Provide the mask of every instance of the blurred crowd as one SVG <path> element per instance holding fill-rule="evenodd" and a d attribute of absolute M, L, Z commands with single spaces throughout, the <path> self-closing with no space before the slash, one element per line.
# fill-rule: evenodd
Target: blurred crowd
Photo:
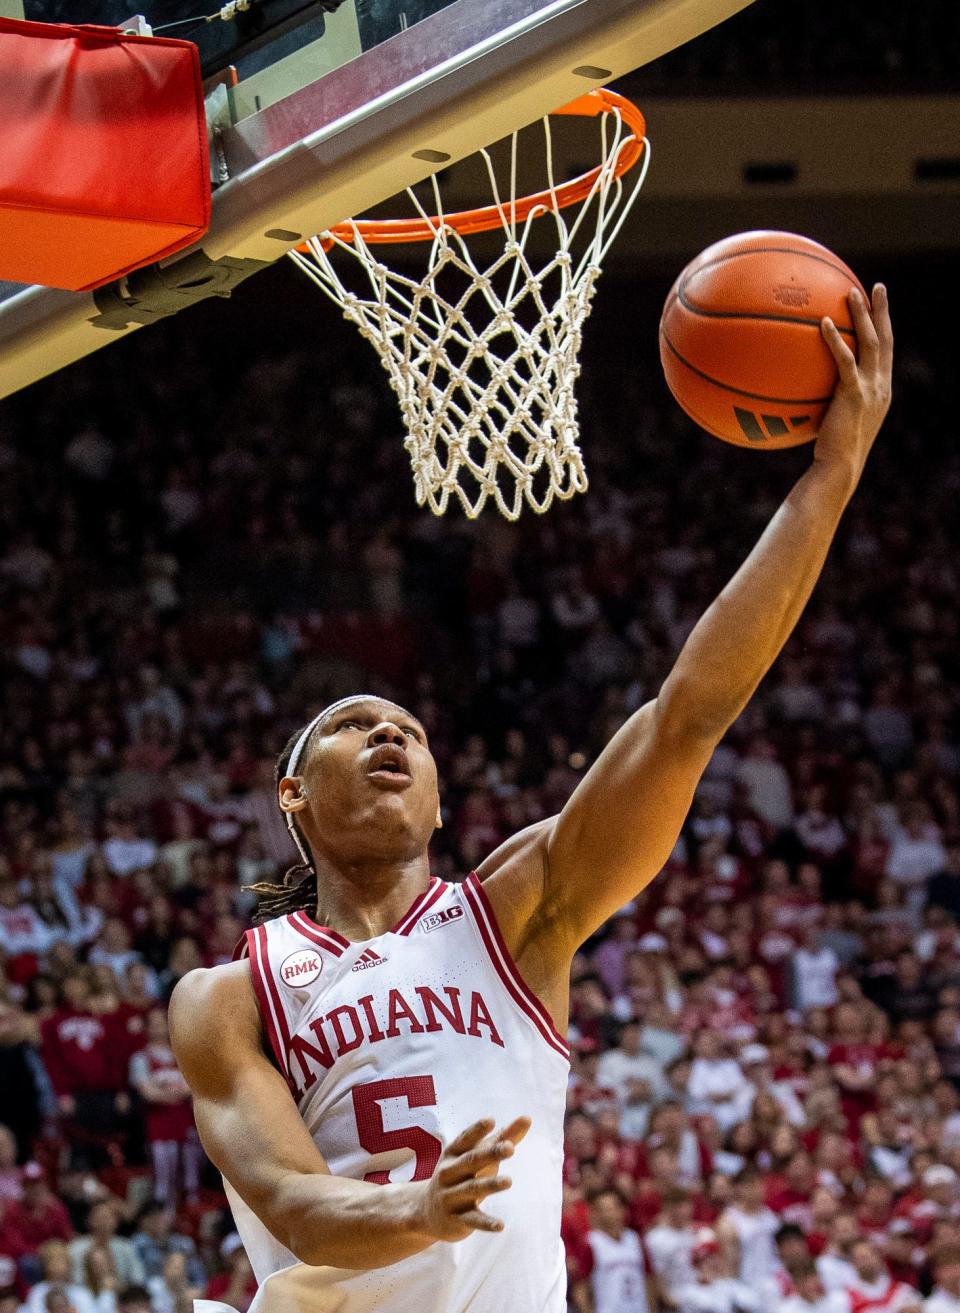
<path fill-rule="evenodd" d="M 372 356 L 329 327 L 335 374 L 299 346 L 248 341 L 224 371 L 218 336 L 153 329 L 3 405 L 0 434 L 0 1313 L 182 1313 L 203 1293 L 245 1310 L 255 1292 L 249 1266 L 193 1127 L 186 1090 L 168 1045 L 164 1005 L 178 979 L 195 966 L 228 961 L 255 902 L 246 885 L 280 874 L 296 860 L 273 799 L 272 764 L 289 734 L 335 696 L 369 686 L 407 704 L 424 719 L 441 772 L 445 823 L 433 851 L 436 874 L 458 879 L 515 829 L 557 810 L 623 718 L 656 692 L 685 636 L 757 537 L 810 452 L 760 457 L 698 435 L 670 401 L 651 361 L 617 359 L 608 336 L 591 339 L 580 389 L 590 493 L 512 527 L 489 513 L 478 525 L 416 512 L 392 396 L 371 380 Z M 666 870 L 578 953 L 573 968 L 564 1222 L 572 1304 L 579 1309 L 741 1313 L 960 1313 L 960 572 L 956 520 L 960 459 L 951 441 L 950 356 L 921 331 L 928 293 L 921 279 L 902 303 L 896 405 L 811 605 L 773 673 L 715 755 Z"/>

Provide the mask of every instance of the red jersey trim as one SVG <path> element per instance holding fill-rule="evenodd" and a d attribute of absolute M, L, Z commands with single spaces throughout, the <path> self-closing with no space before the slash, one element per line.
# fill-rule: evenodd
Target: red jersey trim
<path fill-rule="evenodd" d="M 557 1030 L 541 1002 L 525 983 L 504 941 L 493 910 L 478 878 L 474 872 L 462 885 L 466 901 L 473 915 L 493 966 L 516 1004 L 531 1021 L 549 1046 L 569 1061 L 569 1047 Z"/>
<path fill-rule="evenodd" d="M 276 1062 L 292 1091 L 293 1087 L 287 1065 L 287 1054 L 289 1047 L 289 1030 L 270 967 L 265 924 L 245 932 L 253 985 L 259 1009 Z"/>
<path fill-rule="evenodd" d="M 340 957 L 344 950 L 351 947 L 350 941 L 332 929 L 314 922 L 305 911 L 300 910 L 286 917 L 289 926 L 313 943 Z M 446 890 L 448 886 L 435 875 L 424 891 L 416 897 L 404 915 L 387 933 L 408 935 L 413 928 L 418 918 L 434 905 Z"/>
<path fill-rule="evenodd" d="M 854 1288 L 849 1288 L 845 1291 L 850 1301 L 852 1313 L 868 1313 L 872 1310 L 880 1310 L 888 1308 L 901 1296 L 901 1291 L 907 1292 L 908 1287 L 890 1277 L 888 1288 L 882 1295 L 872 1296 L 859 1292 Z"/>
<path fill-rule="evenodd" d="M 409 935 L 419 917 L 427 912 L 439 899 L 447 889 L 447 885 L 434 875 L 426 889 L 415 899 L 406 915 L 387 933 L 394 933 L 402 935 Z"/>
<path fill-rule="evenodd" d="M 344 949 L 350 946 L 349 941 L 336 932 L 324 927 L 319 926 L 308 918 L 304 912 L 300 911 L 288 915 L 286 919 L 291 928 L 299 933 L 313 944 L 321 947 L 337 957 L 342 956 Z"/>

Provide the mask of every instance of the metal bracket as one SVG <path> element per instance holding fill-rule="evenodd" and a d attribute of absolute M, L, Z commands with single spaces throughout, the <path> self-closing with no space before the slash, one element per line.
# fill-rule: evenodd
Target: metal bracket
<path fill-rule="evenodd" d="M 250 276 L 269 266 L 264 261 L 227 257 L 213 261 L 201 251 L 196 251 L 168 266 L 155 265 L 142 269 L 94 291 L 93 298 L 100 313 L 88 321 L 92 326 L 108 330 L 121 331 L 135 324 L 145 325 L 170 316 L 190 305 L 215 296 L 228 299 L 234 288 Z"/>
<path fill-rule="evenodd" d="M 116 25 L 124 35 L 133 35 L 151 37 L 154 30 L 143 14 L 136 14 Z"/>
<path fill-rule="evenodd" d="M 215 187 L 221 185 L 229 179 L 229 171 L 222 142 L 222 133 L 232 126 L 228 86 L 224 83 L 220 83 L 207 93 L 204 101 L 209 144 L 211 185 Z"/>

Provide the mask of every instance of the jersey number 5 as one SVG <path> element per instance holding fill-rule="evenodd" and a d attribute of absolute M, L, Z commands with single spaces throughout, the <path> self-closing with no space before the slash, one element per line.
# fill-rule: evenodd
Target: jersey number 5
<path fill-rule="evenodd" d="M 417 1181 L 430 1178 L 434 1173 L 443 1149 L 441 1141 L 421 1127 L 414 1125 L 387 1131 L 384 1126 L 381 1099 L 404 1098 L 410 1108 L 435 1106 L 437 1102 L 433 1078 L 429 1076 L 413 1076 L 366 1083 L 353 1088 L 352 1095 L 360 1145 L 372 1155 L 400 1149 L 411 1149 L 416 1155 L 415 1171 L 411 1179 Z M 363 1180 L 378 1184 L 390 1183 L 390 1170 L 379 1170 L 366 1173 Z"/>

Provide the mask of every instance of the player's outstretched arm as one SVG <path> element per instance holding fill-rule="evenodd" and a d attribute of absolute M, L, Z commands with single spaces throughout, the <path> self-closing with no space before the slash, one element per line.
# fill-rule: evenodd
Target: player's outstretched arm
<path fill-rule="evenodd" d="M 825 319 L 821 331 L 838 365 L 839 383 L 816 442 L 813 462 L 775 514 L 753 551 L 693 630 L 657 698 L 640 709 L 614 736 L 554 823 L 534 838 L 514 860 L 499 852 L 480 871 L 513 885 L 517 905 L 536 886 L 535 907 L 529 907 L 558 951 L 569 952 L 655 876 L 673 848 L 700 777 L 720 739 L 745 706 L 787 640 L 814 588 L 844 509 L 857 484 L 890 403 L 893 342 L 885 288 L 876 287 L 871 312 L 859 292 L 851 292 L 850 302 L 859 345 L 859 364 L 833 324 Z"/>
<path fill-rule="evenodd" d="M 500 1231 L 503 1223 L 481 1209 L 484 1199 L 510 1187 L 509 1179 L 496 1174 L 530 1127 L 526 1118 L 498 1131 L 491 1119 L 473 1124 L 447 1147 L 431 1180 L 414 1183 L 377 1185 L 332 1175 L 301 1118 L 286 1083 L 264 1052 L 260 1021 L 246 962 L 189 973 L 177 986 L 170 1003 L 171 1038 L 176 1057 L 193 1094 L 197 1128 L 209 1157 L 271 1233 L 303 1263 L 361 1270 L 387 1266 L 440 1241 L 458 1241 L 477 1230 Z"/>

